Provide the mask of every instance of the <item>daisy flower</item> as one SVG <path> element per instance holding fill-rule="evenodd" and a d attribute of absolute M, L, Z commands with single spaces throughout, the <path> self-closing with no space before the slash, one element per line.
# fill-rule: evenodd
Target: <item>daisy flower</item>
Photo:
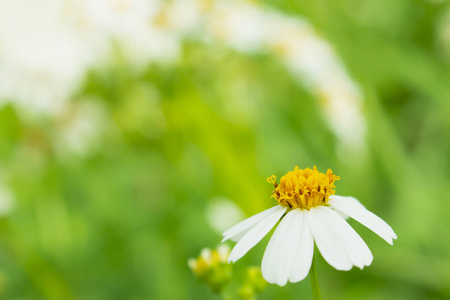
<path fill-rule="evenodd" d="M 188 265 L 196 277 L 206 283 L 215 292 L 221 292 L 231 281 L 233 274 L 231 265 L 227 264 L 227 259 L 231 249 L 226 245 L 221 245 L 215 249 L 204 248 L 201 252 L 200 256 L 196 258 L 190 258 L 188 261 Z"/>
<path fill-rule="evenodd" d="M 283 287 L 287 282 L 297 282 L 303 280 L 309 272 L 312 262 L 315 242 L 324 259 L 332 266 L 338 270 L 349 270 L 354 266 L 362 268 L 371 264 L 373 256 L 365 242 L 344 219 L 351 217 L 374 232 L 391 245 L 397 237 L 391 227 L 383 220 L 368 210 L 355 198 L 335 195 L 334 182 L 340 179 L 329 168 L 325 174 L 318 171 L 316 167 L 303 169 L 296 167 L 281 178 L 278 185 L 275 176 L 268 177 L 267 181 L 275 186 L 272 196 L 278 204 L 243 221 L 223 233 L 223 242 L 229 239 L 238 242 L 229 255 L 228 262 L 235 262 L 245 255 L 254 246 L 281 220 L 269 242 L 262 260 L 262 275 L 270 283 L 275 283 Z"/>

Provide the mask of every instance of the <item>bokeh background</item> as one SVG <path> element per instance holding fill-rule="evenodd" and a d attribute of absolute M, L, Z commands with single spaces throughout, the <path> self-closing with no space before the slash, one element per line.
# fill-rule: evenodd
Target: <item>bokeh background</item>
<path fill-rule="evenodd" d="M 223 229 L 274 204 L 270 197 L 273 187 L 265 181 L 269 175 L 281 176 L 296 166 L 330 168 L 342 178 L 337 184 L 337 194 L 354 196 L 393 226 L 399 238 L 392 247 L 355 221 L 349 221 L 371 248 L 375 259 L 370 267 L 339 273 L 319 257 L 318 272 L 324 299 L 450 299 L 450 288 L 450 142 L 450 7 L 448 1 L 414 0 L 323 0 L 311 1 L 289 0 L 234 1 L 204 0 L 39 0 L 0 0 L 0 298 L 5 299 L 220 299 L 197 280 L 187 265 L 188 258 L 198 256 L 202 248 L 218 246 Z M 309 279 L 281 288 L 275 285 L 268 286 L 259 299 L 312 299 Z M 235 265 L 236 270 L 251 265 L 259 265 L 268 237 Z"/>

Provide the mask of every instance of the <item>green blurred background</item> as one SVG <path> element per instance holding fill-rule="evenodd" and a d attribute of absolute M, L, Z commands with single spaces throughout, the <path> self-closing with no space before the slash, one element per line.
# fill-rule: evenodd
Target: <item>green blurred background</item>
<path fill-rule="evenodd" d="M 235 203 L 242 211 L 241 217 L 249 216 L 271 206 L 272 187 L 265 179 L 274 173 L 278 178 L 297 165 L 301 168 L 317 166 L 322 172 L 329 168 L 342 178 L 336 185 L 337 194 L 354 196 L 393 227 L 399 237 L 392 247 L 355 221 L 349 221 L 368 244 L 374 255 L 373 264 L 363 270 L 337 271 L 319 257 L 318 272 L 324 299 L 450 299 L 450 197 L 446 190 L 450 181 L 450 42 L 447 1 L 403 0 L 376 1 L 338 0 L 302 1 L 290 0 L 248 2 L 253 7 L 291 18 L 308 20 L 318 37 L 328 42 L 361 94 L 360 112 L 366 128 L 357 144 L 342 144 L 324 112 L 324 103 L 304 75 L 301 80 L 271 50 L 240 51 L 224 42 L 194 36 L 197 28 L 179 38 L 178 59 L 168 62 L 156 59 L 136 66 L 124 55 L 119 41 L 113 39 L 111 59 L 105 63 L 88 65 L 80 81 L 64 100 L 64 109 L 51 113 L 31 111 L 11 93 L 0 106 L 0 202 L 5 202 L 0 221 L 0 298 L 9 299 L 220 299 L 198 281 L 187 266 L 188 258 L 198 256 L 202 248 L 218 246 L 222 237 L 210 219 L 215 203 Z M 306 280 L 281 288 L 272 284 L 259 299 L 312 299 L 310 281 Z M 259 264 L 270 234 L 235 265 L 237 269 Z M 9 78 L 6 68 L 0 78 Z M 228 5 L 239 7 L 243 0 Z"/>

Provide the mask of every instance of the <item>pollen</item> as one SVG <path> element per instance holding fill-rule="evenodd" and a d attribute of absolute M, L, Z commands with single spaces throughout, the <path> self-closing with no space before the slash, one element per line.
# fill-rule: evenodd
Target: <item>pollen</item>
<path fill-rule="evenodd" d="M 288 207 L 291 209 L 299 208 L 308 210 L 315 206 L 326 205 L 330 196 L 335 194 L 335 189 L 334 181 L 341 179 L 334 174 L 331 169 L 328 169 L 326 173 L 320 173 L 315 165 L 313 169 L 308 168 L 300 169 L 296 165 L 294 171 L 290 171 L 285 175 L 281 177 L 279 185 L 277 184 L 275 175 L 273 175 L 267 179 L 268 182 L 274 185 L 275 189 L 271 197 L 275 199 L 279 205 Z"/>

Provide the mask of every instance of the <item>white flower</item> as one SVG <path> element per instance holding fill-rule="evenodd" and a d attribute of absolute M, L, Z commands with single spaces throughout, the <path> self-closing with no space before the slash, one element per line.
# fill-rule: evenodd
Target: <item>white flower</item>
<path fill-rule="evenodd" d="M 102 105 L 93 101 L 80 101 L 74 104 L 68 104 L 62 113 L 58 123 L 58 127 L 52 140 L 55 148 L 61 157 L 72 158 L 72 154 L 82 156 L 86 155 L 99 148 L 101 144 L 101 137 L 106 132 L 109 122 L 107 109 Z"/>
<path fill-rule="evenodd" d="M 106 45 L 105 50 L 99 53 L 99 58 L 111 56 L 114 51 L 110 43 L 111 39 L 117 42 L 120 47 L 121 52 L 130 64 L 138 68 L 145 66 L 150 62 L 155 61 L 161 61 L 170 62 L 176 59 L 179 53 L 179 42 L 176 36 L 158 28 L 155 21 L 163 8 L 162 1 L 158 0 L 149 1 L 145 0 L 70 0 L 68 3 L 68 12 L 71 18 L 78 26 L 80 31 L 84 32 L 93 41 Z"/>
<path fill-rule="evenodd" d="M 307 168 L 303 170 L 297 167 L 279 180 L 281 184 L 277 185 L 275 176 L 268 178 L 269 182 L 274 184 L 275 188 L 272 197 L 277 201 L 278 205 L 253 216 L 239 223 L 225 232 L 223 242 L 229 239 L 237 242 L 228 259 L 229 262 L 236 262 L 254 246 L 281 220 L 269 242 L 262 261 L 262 275 L 270 283 L 275 283 L 283 287 L 287 282 L 297 282 L 305 278 L 309 272 L 311 266 L 314 250 L 314 241 L 325 260 L 332 266 L 339 270 L 349 270 L 354 266 L 362 268 L 371 264 L 373 257 L 371 252 L 364 241 L 344 219 L 345 215 L 351 217 L 377 234 L 391 245 L 397 237 L 391 227 L 380 218 L 365 208 L 359 201 L 352 197 L 345 197 L 334 195 L 334 181 L 340 179 L 329 169 L 325 175 L 314 169 Z"/>
<path fill-rule="evenodd" d="M 14 209 L 15 205 L 15 200 L 10 190 L 5 186 L 0 183 L 0 217 L 6 216 L 11 213 Z"/>
<path fill-rule="evenodd" d="M 5 0 L 0 2 L 0 102 L 12 102 L 22 110 L 29 112 L 48 113 L 58 114 L 63 108 L 72 91 L 76 89 L 84 77 L 86 68 L 93 59 L 86 43 L 70 25 L 64 17 L 64 2 L 55 0 L 34 1 L 20 0 Z"/>
<path fill-rule="evenodd" d="M 216 232 L 220 233 L 229 228 L 234 224 L 243 219 L 244 215 L 242 210 L 235 203 L 228 199 L 224 197 L 214 197 L 208 204 L 205 211 L 205 215 L 207 220 L 210 225 Z"/>

